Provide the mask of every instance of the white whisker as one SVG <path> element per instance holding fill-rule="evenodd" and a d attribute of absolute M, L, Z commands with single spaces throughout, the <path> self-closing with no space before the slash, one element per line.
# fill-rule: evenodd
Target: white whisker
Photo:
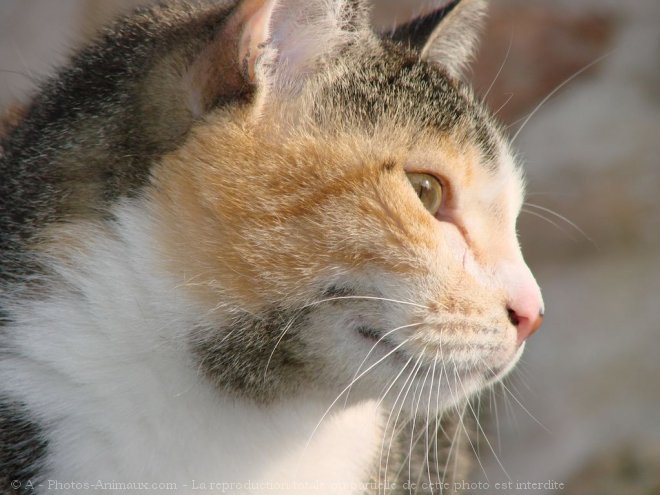
<path fill-rule="evenodd" d="M 434 388 L 433 388 L 435 376 L 435 372 L 438 358 L 438 351 L 436 351 L 436 355 L 433 364 L 433 371 L 432 371 L 427 408 L 427 416 L 426 414 L 427 421 L 425 433 L 425 440 L 426 460 L 428 479 L 430 484 L 432 485 L 432 481 L 429 454 L 431 446 L 430 445 L 429 435 L 431 407 L 431 399 L 433 394 Z M 435 416 L 437 419 L 438 411 L 436 408 Z M 430 492 L 433 493 L 432 487 Z"/>
<path fill-rule="evenodd" d="M 425 384 L 431 370 L 431 367 L 429 367 L 419 389 L 419 394 L 413 415 L 413 420 L 412 425 L 410 445 L 409 449 L 408 468 L 408 480 L 412 480 L 412 453 L 414 445 L 413 440 L 418 413 L 421 400 L 424 390 Z M 414 394 L 413 399 L 414 401 Z"/>
<path fill-rule="evenodd" d="M 322 416 L 306 443 L 303 451 L 306 451 L 313 437 L 325 418 L 340 399 L 346 391 L 348 391 L 354 383 L 368 373 L 409 341 L 411 339 L 407 339 L 396 346 L 384 356 L 370 366 L 356 378 L 349 383 L 333 401 Z"/>
<path fill-rule="evenodd" d="M 493 80 L 483 96 L 481 97 L 485 101 L 488 96 L 502 72 L 508 60 L 511 50 L 513 37 L 513 33 L 511 33 L 506 53 L 504 59 L 497 72 Z"/>
<path fill-rule="evenodd" d="M 266 375 L 272 359 L 276 350 L 278 346 L 281 342 L 285 335 L 292 327 L 295 321 L 301 314 L 299 311 L 296 315 L 291 318 L 281 333 L 272 350 L 266 363 L 264 371 L 264 380 L 266 377 Z"/>
<path fill-rule="evenodd" d="M 550 429 L 548 428 L 530 412 L 506 386 L 503 382 L 502 387 L 508 392 L 511 397 L 523 410 L 531 419 L 544 429 L 547 433 L 552 433 Z"/>
<path fill-rule="evenodd" d="M 492 117 L 494 117 L 498 115 L 500 111 L 501 111 L 506 107 L 513 97 L 515 93 L 505 93 L 507 97 L 507 98 L 497 110 L 496 110 L 492 113 Z"/>
<path fill-rule="evenodd" d="M 490 386 L 489 392 L 492 408 L 494 415 L 496 431 L 497 444 L 498 448 L 498 452 L 501 452 L 501 435 L 499 421 L 499 416 L 497 403 L 497 399 L 495 395 L 494 389 Z"/>
<path fill-rule="evenodd" d="M 455 451 L 453 471 L 452 476 L 455 482 L 457 478 L 455 473 L 458 471 L 458 467 L 459 455 L 458 455 L 460 443 L 462 439 L 462 435 L 460 435 L 461 428 L 457 428 L 456 430 L 458 434 L 456 441 L 457 447 Z M 463 425 L 463 418 L 466 410 L 466 406 L 464 406 L 462 411 L 460 411 L 459 416 L 459 425 Z"/>
<path fill-rule="evenodd" d="M 379 465 L 378 480 L 381 481 L 382 459 L 386 437 L 388 433 L 388 428 L 400 397 L 407 388 L 408 381 L 412 384 L 413 376 L 416 372 L 417 367 L 421 361 L 422 356 L 419 356 L 413 367 L 408 375 L 394 401 L 385 426 L 383 430 L 383 440 L 382 438 L 378 467 Z M 392 434 L 390 438 L 390 447 L 396 429 L 394 426 Z M 385 470 L 385 478 L 382 482 L 386 483 L 387 479 L 387 470 Z"/>
<path fill-rule="evenodd" d="M 383 335 L 375 342 L 362 361 L 353 376 L 352 380 L 355 380 L 355 378 L 358 374 L 370 355 L 381 342 L 387 337 L 393 333 L 400 330 L 413 327 L 422 325 L 424 322 L 419 322 L 401 326 L 393 329 L 387 332 Z M 345 398 L 344 405 L 346 405 L 350 394 L 350 389 Z"/>
<path fill-rule="evenodd" d="M 503 381 L 501 380 L 500 385 L 510 396 L 529 416 L 533 420 L 547 432 L 552 433 L 549 429 L 532 414 L 518 399 L 511 390 L 507 388 Z M 486 364 L 487 369 L 492 372 Z"/>
<path fill-rule="evenodd" d="M 379 297 L 375 296 L 336 296 L 312 302 L 302 306 L 302 310 L 303 309 L 320 304 L 327 302 L 342 300 L 371 300 L 389 302 L 416 307 L 424 309 L 431 309 L 427 306 L 411 302 L 388 298 Z"/>
<path fill-rule="evenodd" d="M 443 371 L 444 365 L 443 368 L 440 368 L 436 393 L 436 405 L 435 428 L 435 454 L 436 474 L 440 483 L 441 481 L 441 476 L 439 462 L 439 432 L 441 431 L 446 438 L 451 441 L 449 437 L 442 426 L 439 403 L 440 401 L 440 392 L 442 383 Z M 441 488 L 441 494 L 442 492 L 442 486 Z"/>
<path fill-rule="evenodd" d="M 385 391 L 381 395 L 381 397 L 376 404 L 375 408 L 378 409 L 381 404 L 391 389 L 396 383 L 414 357 L 412 355 L 402 368 L 401 370 L 392 381 Z"/>
<path fill-rule="evenodd" d="M 472 406 L 468 399 L 467 405 L 475 418 L 477 424 L 477 428 L 483 435 L 485 441 L 502 471 L 510 482 L 511 478 L 506 470 L 503 465 L 499 457 L 495 451 L 480 423 L 478 416 Z M 488 481 L 487 473 L 486 473 L 480 460 L 478 461 L 484 472 L 484 475 Z M 465 391 L 462 381 L 458 375 L 458 380 L 461 388 Z"/>
<path fill-rule="evenodd" d="M 612 52 L 608 52 L 581 68 L 557 86 L 544 98 L 541 101 L 524 119 L 521 125 L 510 141 L 512 144 L 522 131 L 533 116 L 541 109 L 544 104 L 562 88 L 584 72 L 603 60 L 609 56 Z"/>
<path fill-rule="evenodd" d="M 396 426 L 402 410 L 405 404 L 405 402 L 414 382 L 418 372 L 421 367 L 423 358 L 423 350 L 419 357 L 413 369 L 414 373 L 410 382 L 402 399 L 401 406 L 400 404 L 392 429 L 394 433 L 396 430 Z M 386 457 L 385 467 L 384 474 L 384 482 L 387 483 L 387 475 L 392 444 L 394 440 L 395 436 L 393 434 L 390 439 L 388 450 Z"/>
<path fill-rule="evenodd" d="M 549 223 L 562 232 L 574 242 L 578 242 L 578 240 L 569 232 L 560 225 L 552 220 L 541 214 L 537 212 L 523 208 L 520 211 L 539 218 L 540 218 Z"/>
<path fill-rule="evenodd" d="M 468 442 L 487 481 L 489 481 L 487 472 L 481 461 L 480 457 L 470 437 L 470 434 L 466 427 L 463 418 L 463 414 L 460 417 L 460 424 L 463 429 Z M 456 381 L 460 385 L 466 398 L 468 395 L 465 390 L 461 382 L 460 375 L 455 367 L 454 369 L 454 374 Z M 466 399 L 466 403 L 464 407 L 464 413 L 468 406 L 472 409 L 470 403 L 469 399 Z"/>
<path fill-rule="evenodd" d="M 556 212 L 549 208 L 536 204 L 525 202 L 524 205 L 529 207 L 536 208 L 540 210 L 550 214 L 562 220 L 572 227 L 578 232 L 597 249 L 599 249 L 595 241 L 586 234 L 585 231 L 576 224 L 564 216 Z"/>

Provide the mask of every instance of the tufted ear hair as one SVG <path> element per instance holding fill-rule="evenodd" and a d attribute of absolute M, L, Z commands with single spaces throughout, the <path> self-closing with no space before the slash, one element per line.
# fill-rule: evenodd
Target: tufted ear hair
<path fill-rule="evenodd" d="M 317 72 L 330 60 L 346 47 L 370 31 L 368 11 L 362 0 L 243 0 L 234 5 L 210 42 L 200 51 L 185 72 L 189 108 L 194 117 L 200 117 L 221 101 L 256 93 L 256 108 L 271 97 L 285 98 L 299 91 L 309 77 Z"/>
<path fill-rule="evenodd" d="M 458 0 L 451 10 L 441 21 L 433 31 L 421 51 L 421 59 L 438 64 L 446 68 L 452 77 L 461 78 L 465 67 L 470 63 L 478 44 L 478 36 L 485 13 L 487 4 L 485 0 Z"/>
<path fill-rule="evenodd" d="M 246 22 L 239 47 L 245 76 L 256 85 L 261 99 L 273 93 L 283 96 L 295 94 L 310 75 L 315 74 L 327 62 L 369 30 L 367 11 L 359 0 L 269 0 Z"/>

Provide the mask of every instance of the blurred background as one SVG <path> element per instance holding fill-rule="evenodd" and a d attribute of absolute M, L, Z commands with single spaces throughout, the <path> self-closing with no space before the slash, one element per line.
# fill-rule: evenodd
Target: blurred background
<path fill-rule="evenodd" d="M 517 399 L 499 389 L 499 446 L 494 448 L 511 480 L 562 481 L 571 495 L 660 495 L 660 2 L 656 0 L 495 0 L 474 76 L 476 89 L 487 90 L 502 66 L 487 99 L 513 133 L 528 176 L 528 203 L 520 218 L 520 236 L 525 254 L 544 292 L 546 316 L 543 328 L 529 342 L 521 364 L 507 386 Z M 491 454 L 482 479 L 509 481 Z M 559 88 L 519 130 L 529 114 L 561 84 Z"/>
<path fill-rule="evenodd" d="M 654 0 L 494 0 L 473 75 L 474 86 L 508 127 L 527 171 L 529 196 L 519 223 L 524 252 L 544 292 L 547 310 L 544 328 L 529 341 L 521 364 L 504 387 L 495 388 L 497 407 L 490 407 L 487 430 L 492 450 L 482 437 L 478 445 L 483 465 L 474 472 L 497 493 L 554 493 L 558 490 L 516 488 L 516 481 L 565 483 L 564 493 L 586 495 L 660 495 L 660 1 Z M 134 0 L 0 0 L 0 112 L 28 98 L 36 82 L 66 60 L 68 54 L 116 14 L 141 1 Z M 494 489 L 496 483 L 514 482 L 510 488 Z"/>

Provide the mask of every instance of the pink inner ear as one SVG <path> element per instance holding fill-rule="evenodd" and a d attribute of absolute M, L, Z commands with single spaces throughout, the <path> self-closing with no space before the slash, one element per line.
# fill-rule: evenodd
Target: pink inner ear
<path fill-rule="evenodd" d="M 239 43 L 239 62 L 244 73 L 251 82 L 255 82 L 255 65 L 263 44 L 266 40 L 268 36 L 268 24 L 274 5 L 274 0 L 247 0 L 241 9 L 240 16 L 246 19 Z"/>

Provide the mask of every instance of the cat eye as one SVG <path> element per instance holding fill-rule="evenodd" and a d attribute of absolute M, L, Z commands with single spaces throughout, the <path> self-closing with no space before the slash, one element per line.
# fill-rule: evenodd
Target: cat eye
<path fill-rule="evenodd" d="M 407 177 L 420 200 L 424 206 L 431 214 L 435 215 L 442 204 L 443 192 L 442 186 L 438 179 L 431 175 L 423 173 L 406 173 Z"/>

